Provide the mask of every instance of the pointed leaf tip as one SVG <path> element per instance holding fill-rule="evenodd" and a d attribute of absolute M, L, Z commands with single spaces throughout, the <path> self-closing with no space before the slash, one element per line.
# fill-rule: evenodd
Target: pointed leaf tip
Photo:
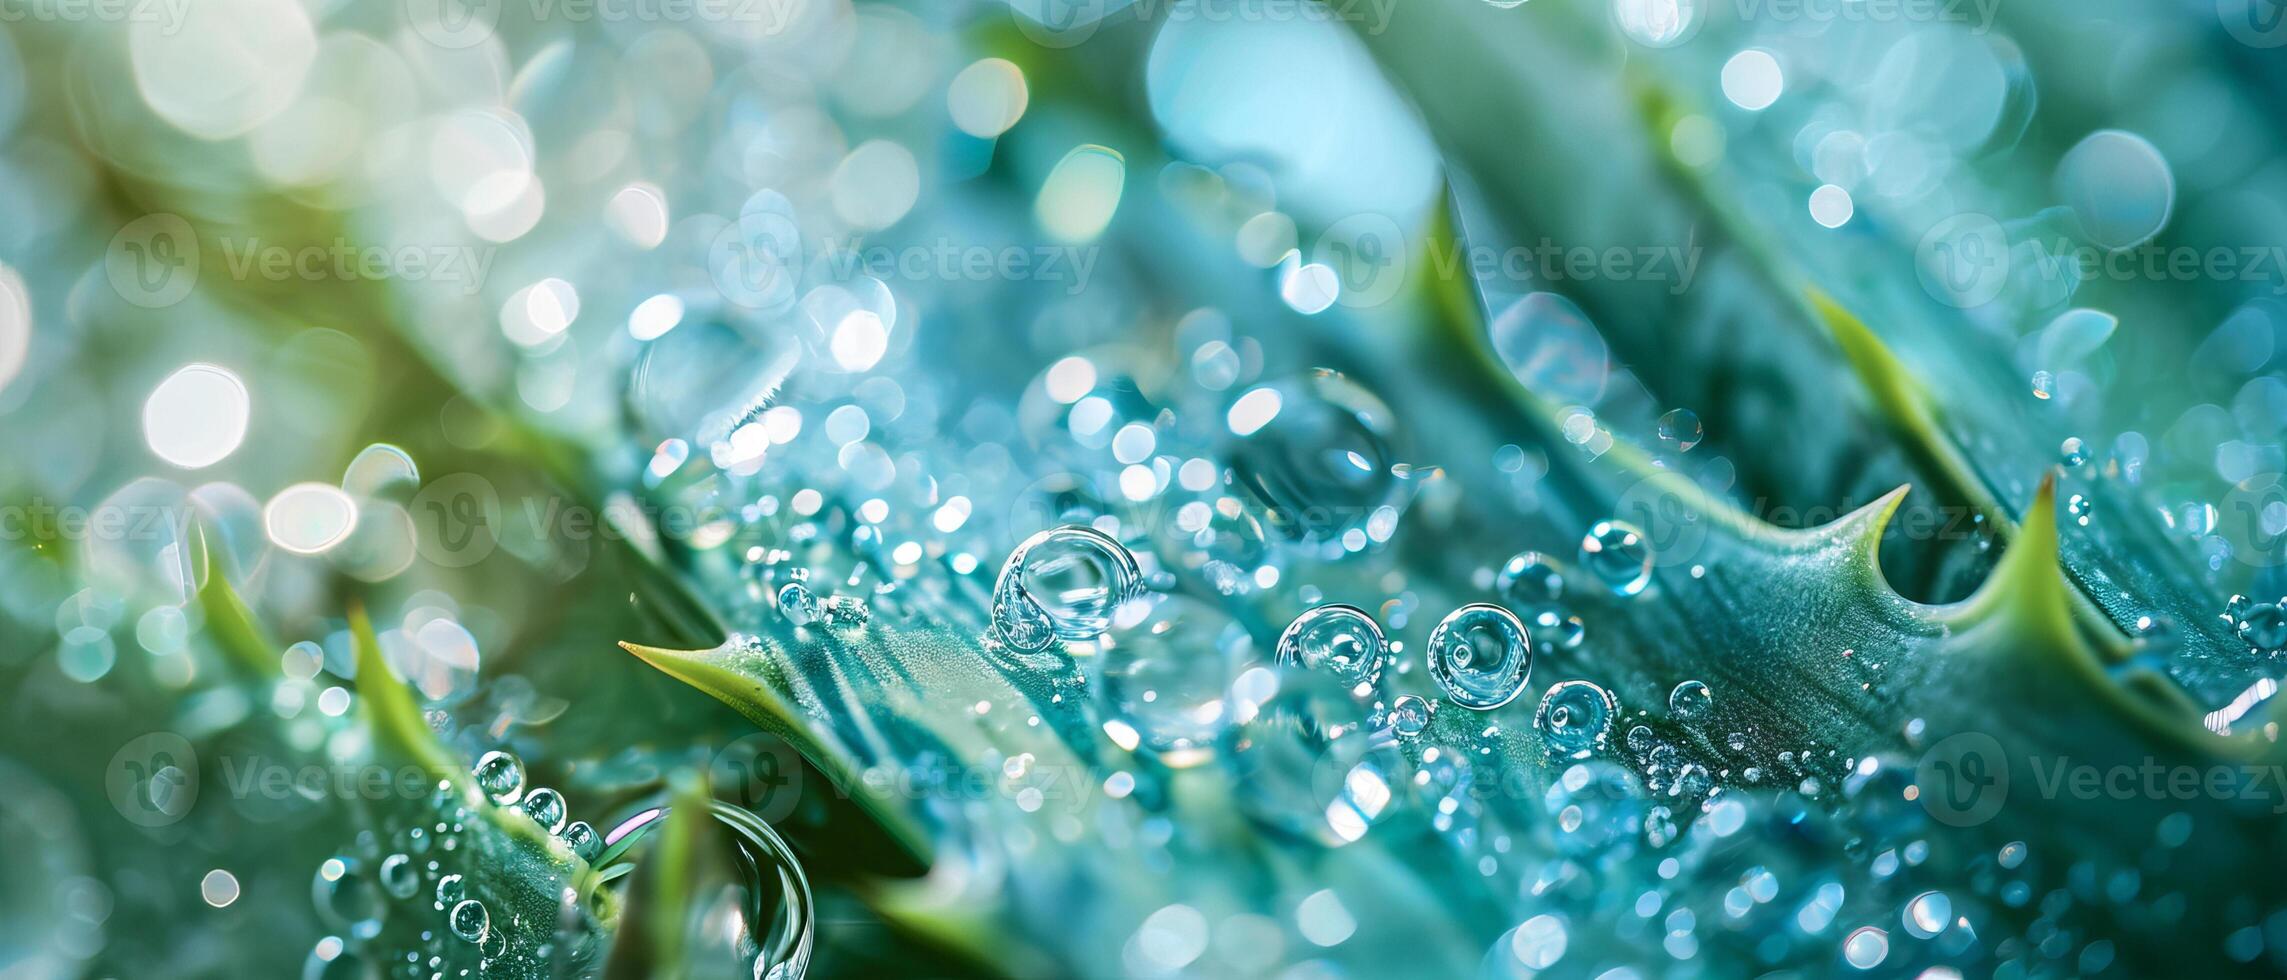
<path fill-rule="evenodd" d="M 2080 642 L 2073 623 L 2070 587 L 2062 571 L 2055 511 L 2055 474 L 2045 474 L 2033 500 L 2021 518 L 2018 533 L 2009 542 L 1989 577 L 1964 604 L 1967 619 L 2005 621 L 2027 631 L 2035 640 L 2063 647 Z"/>

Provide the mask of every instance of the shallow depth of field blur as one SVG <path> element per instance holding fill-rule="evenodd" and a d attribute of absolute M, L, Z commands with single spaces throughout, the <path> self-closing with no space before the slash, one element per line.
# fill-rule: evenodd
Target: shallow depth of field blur
<path fill-rule="evenodd" d="M 114 976 L 494 977 L 1111 976 L 2070 976 L 2287 971 L 2287 749 L 2279 745 L 2287 574 L 2287 4 L 2249 0 L 0 0 L 0 842 L 0 980 Z"/>

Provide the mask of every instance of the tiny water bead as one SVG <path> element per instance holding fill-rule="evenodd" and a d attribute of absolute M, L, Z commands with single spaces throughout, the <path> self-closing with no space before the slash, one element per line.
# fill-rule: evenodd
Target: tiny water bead
<path fill-rule="evenodd" d="M 525 776 L 521 762 L 511 753 L 495 750 L 481 757 L 474 769 L 474 776 L 478 787 L 492 803 L 505 806 L 515 804 L 522 796 Z"/>
<path fill-rule="evenodd" d="M 1427 644 L 1427 664 L 1432 677 L 1455 703 L 1474 710 L 1489 710 L 1506 704 L 1521 693 L 1529 678 L 1534 650 L 1523 623 L 1509 610 L 1488 604 L 1469 604 L 1452 611 L 1433 629 Z"/>
<path fill-rule="evenodd" d="M 523 801 L 522 807 L 528 816 L 550 833 L 556 833 L 563 828 L 567 813 L 565 801 L 557 791 L 544 787 L 533 790 Z"/>
<path fill-rule="evenodd" d="M 1256 590 L 1256 571 L 1273 561 L 1276 551 L 1268 539 L 1268 532 L 1254 513 L 1236 496 L 1218 496 L 1208 500 L 1194 500 L 1180 506 L 1159 537 L 1162 558 L 1172 567 L 1194 571 L 1215 591 L 1224 595 L 1242 595 Z M 1211 476 L 1215 468 L 1208 464 L 1207 471 Z"/>
<path fill-rule="evenodd" d="M 331 928 L 345 930 L 357 939 L 369 938 L 379 932 L 385 905 L 372 877 L 372 869 L 356 858 L 341 856 L 322 861 L 312 883 L 313 904 L 321 920 Z"/>
<path fill-rule="evenodd" d="M 449 908 L 466 898 L 466 886 L 464 877 L 458 873 L 445 875 L 438 880 L 435 890 L 435 899 L 440 907 Z"/>
<path fill-rule="evenodd" d="M 2060 445 L 2060 460 L 2065 467 L 2077 467 L 2089 460 L 2089 452 L 2084 441 L 2078 437 L 2067 437 Z"/>
<path fill-rule="evenodd" d="M 2090 523 L 2095 509 L 2094 500 L 2082 494 L 2075 493 L 2068 497 L 2065 508 L 2066 514 L 2077 526 L 2087 527 Z"/>
<path fill-rule="evenodd" d="M 1506 602 L 1529 611 L 1558 602 L 1563 595 L 1565 583 L 1563 575 L 1553 559 L 1539 552 L 1528 550 L 1513 556 L 1502 566 L 1495 580 L 1496 590 Z"/>
<path fill-rule="evenodd" d="M 1346 604 L 1323 604 L 1305 611 L 1288 625 L 1278 640 L 1277 653 L 1281 663 L 1328 671 L 1347 683 L 1371 686 L 1379 682 L 1389 646 L 1378 622 L 1365 610 Z"/>
<path fill-rule="evenodd" d="M 1650 547 L 1639 529 L 1623 521 L 1605 520 L 1593 525 L 1583 539 L 1580 550 L 1580 564 L 1616 595 L 1633 596 L 1643 591 L 1650 581 L 1653 559 Z"/>
<path fill-rule="evenodd" d="M 455 935 L 467 942 L 480 943 L 486 939 L 489 932 L 490 918 L 486 907 L 480 900 L 466 899 L 454 905 L 448 914 L 448 924 Z"/>
<path fill-rule="evenodd" d="M 1404 737 L 1414 737 L 1427 728 L 1433 716 L 1433 704 L 1419 695 L 1405 694 L 1396 698 L 1388 714 L 1388 723 L 1395 733 Z"/>
<path fill-rule="evenodd" d="M 1692 720 L 1705 717 L 1712 708 L 1712 693 L 1705 683 L 1697 680 L 1687 680 L 1678 684 L 1671 692 L 1669 699 L 1670 712 L 1679 719 Z"/>
<path fill-rule="evenodd" d="M 2257 650 L 2268 653 L 2287 648 L 2287 610 L 2276 604 L 2264 603 L 2255 606 L 2238 619 L 2237 629 L 2239 636 Z"/>
<path fill-rule="evenodd" d="M 1528 630 L 1537 649 L 1572 651 L 1580 648 L 1586 637 L 1585 624 L 1579 616 L 1555 607 L 1547 607 L 1532 613 L 1528 620 Z"/>
<path fill-rule="evenodd" d="M 825 599 L 819 615 L 828 626 L 838 629 L 853 629 L 865 626 L 870 622 L 872 614 L 871 606 L 863 597 L 852 595 L 836 595 Z"/>
<path fill-rule="evenodd" d="M 1066 525 L 1033 534 L 1008 555 L 994 586 L 991 615 L 1000 638 L 1020 651 L 1039 652 L 1056 640 L 1083 641 L 1098 637 L 1109 627 L 1116 610 L 1140 590 L 1143 575 L 1133 555 L 1109 535 L 1086 525 Z"/>
<path fill-rule="evenodd" d="M 798 580 L 784 583 L 776 592 L 776 601 L 779 614 L 790 624 L 796 626 L 806 626 L 819 618 L 819 604 L 817 598 L 807 584 Z"/>
<path fill-rule="evenodd" d="M 587 821 L 575 821 L 564 828 L 561 836 L 574 853 L 583 861 L 591 861 L 600 854 L 603 844 L 600 836 Z"/>
<path fill-rule="evenodd" d="M 1545 693 L 1535 717 L 1535 724 L 1556 754 L 1582 759 L 1604 747 L 1618 711 L 1617 703 L 1610 693 L 1598 685 L 1584 680 L 1568 680 L 1552 686 Z"/>
<path fill-rule="evenodd" d="M 420 876 L 410 857 L 404 854 L 394 854 L 384 859 L 380 867 L 380 880 L 385 890 L 391 895 L 400 899 L 411 898 L 419 890 Z"/>
<path fill-rule="evenodd" d="M 1672 448 L 1677 452 L 1687 452 L 1704 439 L 1704 429 L 1700 418 L 1693 412 L 1687 409 L 1674 409 L 1662 415 L 1658 423 L 1658 435 L 1662 443 Z"/>

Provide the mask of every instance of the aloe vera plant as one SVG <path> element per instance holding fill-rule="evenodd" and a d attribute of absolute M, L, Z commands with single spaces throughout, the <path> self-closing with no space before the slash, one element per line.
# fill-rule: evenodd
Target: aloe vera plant
<path fill-rule="evenodd" d="M 0 973 L 461 977 L 918 975 L 2037 975 L 2279 971 L 2287 959 L 2287 894 L 2263 868 L 2287 830 L 2274 655 L 2287 647 L 2277 296 L 2272 46 L 2262 11 L 2059 5 L 1714 5 L 1672 2 L 780 4 L 632 16 L 514 4 L 321 5 L 239 0 L 137 17 L 33 17 L 0 32 L 0 122 L 14 231 L 0 235 L 0 427 L 8 432 L 0 823 L 27 847 L 1 902 Z"/>

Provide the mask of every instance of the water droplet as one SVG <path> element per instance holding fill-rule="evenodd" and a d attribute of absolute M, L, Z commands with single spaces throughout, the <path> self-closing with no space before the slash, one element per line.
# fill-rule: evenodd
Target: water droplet
<path fill-rule="evenodd" d="M 1469 604 L 1452 611 L 1434 629 L 1427 643 L 1427 662 L 1431 675 L 1455 703 L 1476 710 L 1488 710 L 1508 703 L 1520 693 L 1529 679 L 1533 650 L 1522 621 L 1504 608 L 1487 604 Z"/>
<path fill-rule="evenodd" d="M 543 787 L 534 789 L 522 802 L 522 807 L 527 814 L 544 829 L 551 833 L 559 832 L 564 825 L 567 807 L 563 798 L 556 790 Z"/>
<path fill-rule="evenodd" d="M 1887 933 L 1879 928 L 1866 925 L 1849 934 L 1844 943 L 1844 955 L 1851 966 L 1865 971 L 1880 965 L 1886 958 L 1889 950 Z"/>
<path fill-rule="evenodd" d="M 371 870 L 356 859 L 344 856 L 332 858 L 322 862 L 313 880 L 313 904 L 322 921 L 332 928 L 346 930 L 358 939 L 369 938 L 379 933 L 383 902 L 371 878 Z"/>
<path fill-rule="evenodd" d="M 1661 441 L 1678 452 L 1686 452 L 1695 447 L 1704 437 L 1703 423 L 1695 413 L 1687 409 L 1674 409 L 1662 415 L 1658 423 L 1658 434 Z"/>
<path fill-rule="evenodd" d="M 481 943 L 489 933 L 489 912 L 481 901 L 468 899 L 455 904 L 449 912 L 448 922 L 455 935 L 467 942 Z"/>
<path fill-rule="evenodd" d="M 584 861 L 592 861 L 600 854 L 603 844 L 600 836 L 588 822 L 576 820 L 565 827 L 562 836 L 574 853 Z"/>
<path fill-rule="evenodd" d="M 820 612 L 818 600 L 810 588 L 803 581 L 789 581 L 781 586 L 776 593 L 776 600 L 779 613 L 790 625 L 805 626 L 817 620 Z"/>
<path fill-rule="evenodd" d="M 840 629 L 853 629 L 864 626 L 871 620 L 871 608 L 863 597 L 852 595 L 835 595 L 825 600 L 822 607 L 822 618 L 828 626 Z"/>
<path fill-rule="evenodd" d="M 384 859 L 380 867 L 380 879 L 383 886 L 392 896 L 401 899 L 411 898 L 419 890 L 420 878 L 418 870 L 406 854 L 393 854 Z"/>
<path fill-rule="evenodd" d="M 1511 557 L 1503 566 L 1496 577 L 1496 589 L 1506 602 L 1528 612 L 1556 603 L 1562 596 L 1565 583 L 1560 570 L 1552 559 L 1540 552 L 1527 550 Z"/>
<path fill-rule="evenodd" d="M 2078 467 L 2087 461 L 2090 454 L 2083 440 L 2078 437 L 2068 437 L 2060 444 L 2060 459 L 2063 465 L 2069 467 Z"/>
<path fill-rule="evenodd" d="M 1288 625 L 1279 638 L 1277 651 L 1280 662 L 1330 672 L 1350 684 L 1374 685 L 1379 681 L 1387 653 L 1387 642 L 1380 626 L 1370 614 L 1358 607 L 1342 604 L 1324 604 L 1305 611 Z"/>
<path fill-rule="evenodd" d="M 1934 938 L 1951 924 L 1952 910 L 1950 900 L 1943 892 L 1929 891 L 1916 896 L 1908 902 L 1903 917 L 1903 922 L 1908 931 L 1918 938 L 1927 939 Z"/>
<path fill-rule="evenodd" d="M 1568 680 L 1552 686 L 1546 692 L 1536 713 L 1535 724 L 1556 754 L 1576 758 L 1584 757 L 1604 747 L 1619 707 L 1611 694 L 1596 684 L 1583 680 Z"/>
<path fill-rule="evenodd" d="M 1134 600 L 1121 608 L 1117 632 L 1105 644 L 1101 656 L 1100 692 L 1109 715 L 1125 722 L 1139 734 L 1142 745 L 1170 766 L 1181 768 L 1206 760 L 1218 736 L 1233 720 L 1226 696 L 1233 681 L 1255 656 L 1252 641 L 1244 627 L 1213 605 L 1184 595 L 1165 595 Z"/>
<path fill-rule="evenodd" d="M 1398 507 L 1405 491 L 1391 446 L 1393 414 L 1379 398 L 1339 372 L 1319 369 L 1297 378 L 1250 390 L 1240 396 L 1231 413 L 1235 438 L 1228 451 L 1232 481 L 1255 499 L 1271 527 L 1292 540 L 1317 543 L 1339 542 L 1350 530 L 1363 529 L 1381 507 Z"/>
<path fill-rule="evenodd" d="M 1629 750 L 1640 755 L 1648 753 L 1657 744 L 1655 735 L 1649 727 L 1642 725 L 1632 726 L 1627 734 L 1626 743 Z"/>
<path fill-rule="evenodd" d="M 1432 719 L 1433 711 L 1432 703 L 1418 695 L 1406 694 L 1396 698 L 1388 714 L 1389 726 L 1400 736 L 1413 737 L 1425 730 Z"/>
<path fill-rule="evenodd" d="M 2089 497 L 2075 492 L 2068 497 L 2065 508 L 2067 516 L 2078 526 L 2087 527 L 2090 523 L 2095 507 L 2094 503 Z"/>
<path fill-rule="evenodd" d="M 435 898 L 438 904 L 450 908 L 466 898 L 466 886 L 464 877 L 459 874 L 447 874 L 439 879 L 435 889 Z"/>
<path fill-rule="evenodd" d="M 1110 625 L 1115 611 L 1140 589 L 1142 574 L 1132 554 L 1121 544 L 1101 531 L 1082 525 L 1066 525 L 1036 533 L 1017 547 L 1008 557 L 994 585 L 992 618 L 1001 639 L 1021 652 L 1044 651 L 1054 640 L 1085 641 L 1101 635 Z"/>
<path fill-rule="evenodd" d="M 1363 710 L 1340 680 L 1321 672 L 1252 668 L 1233 684 L 1231 698 L 1239 723 L 1228 729 L 1222 743 L 1242 810 L 1263 825 L 1336 847 L 1358 839 L 1383 815 L 1406 780 L 1406 764 L 1393 739 L 1369 731 L 1364 724 Z"/>
<path fill-rule="evenodd" d="M 1236 497 L 1220 496 L 1207 500 L 1194 500 L 1179 508 L 1160 539 L 1162 557 L 1172 566 L 1194 571 L 1221 595 L 1239 595 L 1256 590 L 1255 572 L 1273 558 L 1273 549 L 1261 521 Z"/>
<path fill-rule="evenodd" d="M 480 758 L 474 770 L 475 779 L 479 789 L 494 803 L 502 806 L 515 804 L 522 795 L 525 777 L 521 761 L 511 753 L 495 750 Z"/>
<path fill-rule="evenodd" d="M 2287 611 L 2276 604 L 2265 603 L 2257 605 L 2240 618 L 2237 629 L 2241 637 L 2257 650 L 2268 653 L 2287 648 Z"/>
<path fill-rule="evenodd" d="M 1712 693 L 1705 683 L 1697 680 L 1687 680 L 1678 684 L 1671 692 L 1669 706 L 1671 713 L 1680 719 L 1693 720 L 1705 717 L 1712 707 Z"/>
<path fill-rule="evenodd" d="M 1595 523 L 1583 539 L 1580 552 L 1580 563 L 1616 595 L 1630 596 L 1640 593 L 1650 581 L 1653 559 L 1650 548 L 1639 530 L 1625 521 L 1609 520 Z"/>
<path fill-rule="evenodd" d="M 1537 648 L 1568 651 L 1577 650 L 1585 640 L 1585 626 L 1580 617 L 1552 607 L 1542 609 L 1532 615 L 1528 622 L 1528 630 Z"/>

